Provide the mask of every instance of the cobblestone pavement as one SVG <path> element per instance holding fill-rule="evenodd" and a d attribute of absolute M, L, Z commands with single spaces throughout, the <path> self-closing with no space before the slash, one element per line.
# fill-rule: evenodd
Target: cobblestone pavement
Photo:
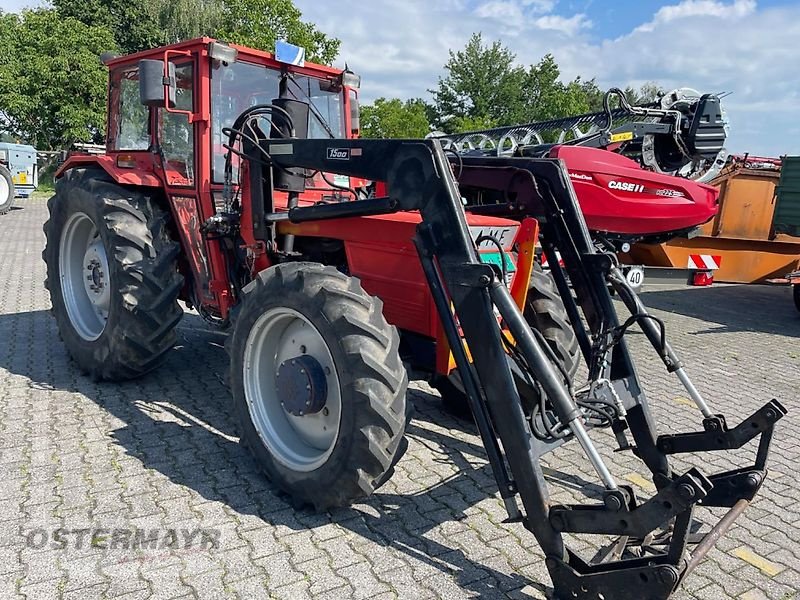
<path fill-rule="evenodd" d="M 49 298 L 43 289 L 42 224 L 47 214 L 43 199 L 33 199 L 0 219 L 0 460 L 0 598 L 269 598 L 390 598 L 545 597 L 550 583 L 537 544 L 519 524 L 507 525 L 475 428 L 440 411 L 437 397 L 423 384 L 415 384 L 412 396 L 418 414 L 409 431 L 410 446 L 393 479 L 366 502 L 324 514 L 294 510 L 261 474 L 237 441 L 225 379 L 227 366 L 222 337 L 189 313 L 179 327 L 179 342 L 163 368 L 141 380 L 123 384 L 96 384 L 80 374 L 69 361 L 48 312 Z M 644 292 L 643 299 L 663 319 L 697 383 L 723 412 L 741 417 L 775 396 L 791 409 L 775 436 L 770 477 L 757 500 L 685 584 L 677 599 L 791 599 L 800 588 L 800 484 L 797 479 L 800 418 L 800 320 L 786 288 L 718 286 L 706 289 L 662 289 Z M 644 346 L 641 334 L 630 336 L 645 386 L 663 430 L 696 429 L 695 414 L 678 385 Z M 555 501 L 568 501 L 582 489 L 597 495 L 597 478 L 570 445 L 551 456 L 547 476 L 557 487 Z M 608 434 L 594 434 L 616 476 L 646 491 L 650 486 L 631 457 L 612 453 Z M 733 466 L 723 455 L 704 456 L 701 469 L 719 471 Z M 137 550 L 125 549 L 124 531 L 143 534 Z M 578 539 L 579 546 L 589 553 L 596 542 Z"/>

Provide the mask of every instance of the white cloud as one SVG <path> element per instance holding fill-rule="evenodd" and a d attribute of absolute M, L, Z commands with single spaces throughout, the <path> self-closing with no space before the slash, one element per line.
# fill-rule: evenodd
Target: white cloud
<path fill-rule="evenodd" d="M 562 32 L 570 36 L 575 34 L 582 29 L 587 29 L 592 26 L 592 22 L 587 18 L 585 14 L 576 14 L 569 18 L 557 15 L 547 15 L 540 17 L 535 20 L 535 24 L 542 29 L 548 29 Z"/>
<path fill-rule="evenodd" d="M 531 14 L 517 22 L 476 15 L 476 3 L 468 0 L 374 0 L 368 3 L 358 0 L 339 0 L 328 4 L 323 12 L 315 0 L 294 0 L 310 20 L 342 40 L 340 65 L 346 60 L 352 68 L 363 75 L 362 98 L 366 103 L 377 97 L 428 98 L 427 90 L 434 87 L 451 50 L 462 49 L 473 32 L 481 32 L 487 41 L 498 40 L 515 52 L 520 63 L 527 65 L 538 61 L 545 53 L 553 52 L 565 79 L 596 77 L 601 87 L 636 85 L 653 80 L 666 87 L 693 87 L 704 92 L 730 91 L 735 93 L 724 100 L 731 123 L 730 150 L 758 154 L 800 154 L 800 136 L 788 134 L 787 124 L 795 124 L 800 113 L 800 74 L 797 69 L 796 47 L 800 36 L 800 5 L 760 9 L 750 0 L 728 2 L 699 0 L 685 1 L 660 9 L 647 22 L 648 30 L 632 24 L 630 32 L 615 39 L 597 39 L 589 35 L 601 33 L 600 24 L 591 30 L 575 15 L 573 28 L 545 28 L 536 20 L 556 15 Z M 495 2 L 509 2 L 525 9 L 524 0 L 489 0 Z"/>
<path fill-rule="evenodd" d="M 525 6 L 530 8 L 536 12 L 545 13 L 549 12 L 553 10 L 556 4 L 556 0 L 521 0 L 521 3 Z"/>
<path fill-rule="evenodd" d="M 523 19 L 523 15 L 522 6 L 515 2 L 509 1 L 491 1 L 479 5 L 475 10 L 475 15 L 482 18 L 499 19 L 508 19 L 512 21 L 518 21 Z"/>
<path fill-rule="evenodd" d="M 474 13 L 479 17 L 486 18 L 507 19 L 511 25 L 518 25 L 520 21 L 524 21 L 530 15 L 551 13 L 556 4 L 554 0 L 490 0 L 487 2 L 483 2 L 476 7 Z"/>
<path fill-rule="evenodd" d="M 507 31 L 517 31 L 521 29 L 532 28 L 558 31 L 569 36 L 573 35 L 580 30 L 591 27 L 592 23 L 584 14 L 578 14 L 568 17 L 550 13 L 556 4 L 547 0 L 491 0 L 480 4 L 473 10 L 476 17 L 487 20 L 493 20 L 506 27 Z"/>
<path fill-rule="evenodd" d="M 653 31 L 657 26 L 669 23 L 676 20 L 697 17 L 715 17 L 725 19 L 740 18 L 754 13 L 756 9 L 756 0 L 735 0 L 730 4 L 714 0 L 684 0 L 678 4 L 663 6 L 656 12 L 652 21 L 638 27 L 637 31 Z"/>

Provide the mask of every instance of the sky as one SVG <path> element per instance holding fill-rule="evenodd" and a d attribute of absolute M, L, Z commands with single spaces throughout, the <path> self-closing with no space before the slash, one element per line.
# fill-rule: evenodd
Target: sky
<path fill-rule="evenodd" d="M 689 87 L 705 92 L 732 92 L 723 102 L 730 124 L 729 151 L 770 156 L 800 153 L 800 0 L 675 0 L 664 2 L 649 0 L 355 0 L 293 0 L 306 19 L 342 41 L 338 65 L 347 65 L 362 76 L 361 102 L 369 102 L 378 97 L 429 98 L 428 90 L 436 86 L 450 50 L 462 49 L 473 32 L 481 32 L 486 41 L 499 41 L 512 50 L 521 65 L 533 64 L 548 52 L 554 55 L 565 79 L 594 77 L 601 88 L 635 86 L 653 80 L 666 89 Z M 0 8 L 9 13 L 39 2 L 34 0 L 0 0 Z"/>

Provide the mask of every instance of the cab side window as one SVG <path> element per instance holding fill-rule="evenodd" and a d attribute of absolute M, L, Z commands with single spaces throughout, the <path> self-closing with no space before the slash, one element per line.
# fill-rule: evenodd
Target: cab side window
<path fill-rule="evenodd" d="M 149 111 L 147 107 L 142 105 L 139 100 L 139 77 L 138 68 L 120 68 L 111 74 L 111 109 L 112 120 L 110 124 L 110 150 L 147 150 L 150 145 L 149 120 Z"/>
<path fill-rule="evenodd" d="M 194 184 L 194 145 L 193 126 L 190 122 L 187 114 L 169 112 L 164 109 L 159 109 L 158 124 L 160 146 L 165 160 L 167 169 L 177 174 L 177 178 L 173 179 L 172 184 L 190 186 Z M 175 109 L 194 112 L 193 95 L 193 63 L 188 63 L 176 66 L 176 96 Z"/>

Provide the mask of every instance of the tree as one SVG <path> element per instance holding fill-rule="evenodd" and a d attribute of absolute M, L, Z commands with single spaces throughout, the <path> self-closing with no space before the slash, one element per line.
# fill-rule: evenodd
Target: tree
<path fill-rule="evenodd" d="M 378 98 L 372 105 L 366 105 L 361 108 L 361 133 L 364 138 L 423 138 L 430 130 L 430 125 L 427 117 L 425 103 L 420 99 L 407 100 Z"/>
<path fill-rule="evenodd" d="M 579 114 L 601 109 L 603 92 L 599 90 L 594 80 L 585 81 L 579 77 L 567 83 L 560 82 L 560 70 L 553 56 L 547 53 L 536 65 L 531 65 L 528 70 L 522 92 L 524 99 L 522 103 L 523 115 L 516 115 L 516 122 L 528 122 L 541 121 Z"/>
<path fill-rule="evenodd" d="M 41 149 L 58 149 L 77 141 L 102 141 L 105 121 L 107 71 L 97 57 L 104 51 L 114 49 L 114 41 L 109 31 L 103 27 L 89 26 L 73 18 L 62 18 L 51 9 L 37 9 L 15 14 L 0 15 L 0 116 L 0 128 L 9 134 Z"/>
<path fill-rule="evenodd" d="M 126 54 L 205 35 L 248 46 L 271 51 L 277 38 L 305 47 L 309 60 L 328 64 L 334 60 L 338 52 L 340 40 L 325 35 L 312 24 L 301 20 L 302 14 L 290 0 L 52 0 L 61 16 L 75 18 L 88 25 L 105 27 L 112 31 L 120 50 Z"/>
<path fill-rule="evenodd" d="M 167 32 L 160 30 L 157 14 L 163 2 L 158 0 L 53 0 L 53 6 L 61 17 L 75 19 L 88 26 L 104 28 L 112 32 L 117 47 L 122 53 L 126 54 L 161 45 L 166 38 Z M 198 2 L 196 13 L 202 13 L 202 6 L 206 2 Z"/>
<path fill-rule="evenodd" d="M 313 25 L 302 20 L 302 14 L 290 0 L 224 0 L 222 23 L 215 36 L 230 42 L 271 51 L 277 39 L 282 39 L 305 48 L 308 60 L 329 65 L 337 56 L 341 40 L 327 36 Z"/>
<path fill-rule="evenodd" d="M 635 88 L 629 86 L 624 89 L 628 100 L 631 104 L 645 104 L 654 102 L 666 93 L 662 86 L 652 81 L 644 83 L 637 91 Z"/>
<path fill-rule="evenodd" d="M 537 63 L 526 68 L 516 63 L 514 54 L 498 42 L 488 45 L 484 44 L 480 34 L 474 34 L 463 50 L 451 53 L 448 61 L 444 66 L 446 77 L 440 78 L 437 88 L 433 91 L 433 121 L 436 126 L 449 133 L 552 119 L 599 110 L 602 106 L 603 93 L 598 87 L 594 79 L 584 80 L 578 77 L 568 82 L 562 82 L 560 70 L 553 56 L 548 53 Z"/>
<path fill-rule="evenodd" d="M 450 51 L 448 60 L 444 67 L 448 74 L 439 80 L 437 88 L 432 91 L 436 116 L 435 125 L 446 132 L 458 131 L 466 124 L 480 123 L 488 127 L 504 124 L 513 120 L 513 116 L 520 113 L 522 99 L 520 91 L 525 79 L 525 69 L 514 64 L 515 55 L 499 42 L 484 46 L 481 33 L 473 34 L 464 49 L 456 52 Z"/>

